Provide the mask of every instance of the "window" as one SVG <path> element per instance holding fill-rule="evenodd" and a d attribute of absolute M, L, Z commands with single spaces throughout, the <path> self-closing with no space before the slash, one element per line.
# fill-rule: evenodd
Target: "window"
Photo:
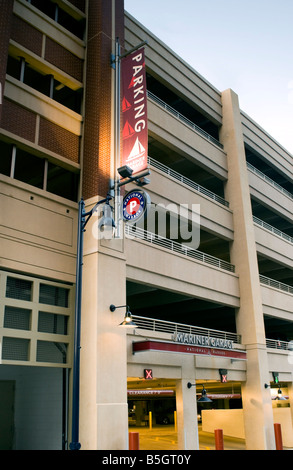
<path fill-rule="evenodd" d="M 47 191 L 75 202 L 77 201 L 79 180 L 79 174 L 75 173 L 53 164 L 44 159 L 31 154 L 15 146 L 0 140 L 0 173 L 11 177 L 23 182 Z"/>
<path fill-rule="evenodd" d="M 50 97 L 51 91 L 51 87 L 52 75 L 45 75 L 32 68 L 28 63 L 25 63 L 24 75 L 23 82 L 29 86 L 33 88 L 43 94 Z"/>
<path fill-rule="evenodd" d="M 74 313 L 74 304 L 69 306 L 70 292 L 73 296 L 73 286 L 35 277 L 28 277 L 15 273 L 0 271 L 1 284 L 5 286 L 5 297 L 0 297 L 0 310 L 4 313 L 2 327 L 0 331 L 0 356 L 3 363 L 9 364 L 10 362 L 21 361 L 34 365 L 38 362 L 40 366 L 45 366 L 49 363 L 56 367 L 65 365 L 70 368 L 71 357 L 68 353 L 73 331 L 70 327 L 71 318 Z"/>
<path fill-rule="evenodd" d="M 45 14 L 51 18 L 55 19 L 55 14 L 56 4 L 53 3 L 53 2 L 46 0 L 47 1 L 41 0 L 29 0 L 27 1 Z"/>
<path fill-rule="evenodd" d="M 78 182 L 78 175 L 71 172 L 63 168 L 57 166 L 49 162 L 48 165 L 47 188 L 47 191 L 68 199 L 75 201 L 77 200 Z"/>
<path fill-rule="evenodd" d="M 30 330 L 31 324 L 31 310 L 15 307 L 11 306 L 7 306 L 5 307 L 4 318 L 4 327 L 7 328 L 25 330 Z"/>
<path fill-rule="evenodd" d="M 55 3 L 51 1 L 45 0 L 47 1 L 41 0 L 26 0 L 31 4 L 38 9 L 55 21 L 63 27 L 81 39 L 83 39 L 84 32 L 85 28 L 85 19 L 75 19 L 61 8 Z"/>
<path fill-rule="evenodd" d="M 17 149 L 16 156 L 15 168 L 14 173 L 14 178 L 24 182 L 41 189 L 43 188 L 44 180 L 44 160 L 28 153 L 20 149 Z"/>
<path fill-rule="evenodd" d="M 53 99 L 59 103 L 70 109 L 75 112 L 80 114 L 81 110 L 82 95 L 82 91 L 80 90 L 75 91 L 64 85 L 56 80 L 54 80 L 53 93 L 51 97 Z"/>
<path fill-rule="evenodd" d="M 32 299 L 32 282 L 24 279 L 16 278 L 12 277 L 8 277 L 7 279 L 6 290 L 6 297 L 9 298 L 22 300 L 27 301 L 31 301 Z"/>
<path fill-rule="evenodd" d="M 11 168 L 12 152 L 13 145 L 4 142 L 0 142 L 0 173 L 6 175 L 6 176 L 10 176 L 11 172 Z"/>
<path fill-rule="evenodd" d="M 69 290 L 64 288 L 54 286 L 45 284 L 41 284 L 40 289 L 39 302 L 44 304 L 62 307 L 68 308 L 68 298 Z"/>
<path fill-rule="evenodd" d="M 33 67 L 22 58 L 17 59 L 9 55 L 7 63 L 7 74 L 45 95 L 57 102 L 79 114 L 81 113 L 82 94 L 82 90 L 73 90 L 62 83 L 56 80 L 52 74 L 43 74 Z"/>
<path fill-rule="evenodd" d="M 76 36 L 81 39 L 83 39 L 85 27 L 85 22 L 83 19 L 79 20 L 77 20 L 73 18 L 67 13 L 59 7 L 56 13 L 56 21 L 62 26 Z"/>
<path fill-rule="evenodd" d="M 17 59 L 11 56 L 8 56 L 7 65 L 7 71 L 6 69 L 7 74 L 18 80 L 20 80 L 21 76 L 21 60 L 19 59 Z"/>
<path fill-rule="evenodd" d="M 36 358 L 37 362 L 49 362 L 59 364 L 66 364 L 67 358 L 67 345 L 63 343 L 45 341 L 37 340 L 37 356 Z"/>
<path fill-rule="evenodd" d="M 2 352 L 2 360 L 23 361 L 29 361 L 29 351 L 30 341 L 26 339 L 22 338 L 3 337 Z"/>
<path fill-rule="evenodd" d="M 39 332 L 55 334 L 67 335 L 67 329 L 68 317 L 63 315 L 58 314 L 54 314 L 46 312 L 41 312 L 40 310 L 39 314 L 38 325 L 38 330 Z"/>

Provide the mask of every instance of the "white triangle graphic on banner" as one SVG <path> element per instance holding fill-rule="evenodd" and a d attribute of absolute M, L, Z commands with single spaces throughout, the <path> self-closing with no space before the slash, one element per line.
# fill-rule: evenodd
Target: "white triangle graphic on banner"
<path fill-rule="evenodd" d="M 138 138 L 137 138 L 132 150 L 127 159 L 127 161 L 130 161 L 136 158 L 138 158 L 144 155 L 145 151 L 145 149 L 141 143 L 140 142 Z"/>

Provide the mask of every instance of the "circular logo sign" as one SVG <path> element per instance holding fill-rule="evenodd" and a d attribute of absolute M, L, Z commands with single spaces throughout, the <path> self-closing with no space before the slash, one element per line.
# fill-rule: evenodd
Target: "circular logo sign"
<path fill-rule="evenodd" d="M 125 221 L 135 222 L 141 218 L 145 213 L 147 208 L 148 200 L 149 200 L 148 196 L 144 191 L 138 190 L 133 190 L 126 194 L 123 200 L 123 217 Z"/>

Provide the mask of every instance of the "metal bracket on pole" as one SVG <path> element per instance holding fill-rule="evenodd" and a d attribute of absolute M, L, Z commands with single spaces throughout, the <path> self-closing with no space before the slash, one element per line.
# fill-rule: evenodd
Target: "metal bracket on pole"
<path fill-rule="evenodd" d="M 144 45 L 148 45 L 148 41 L 144 40 L 146 41 L 144 41 L 138 45 L 129 50 L 123 54 L 119 56 L 119 58 L 120 60 L 125 57 L 129 55 L 133 52 L 134 52 L 138 49 L 144 46 Z"/>
<path fill-rule="evenodd" d="M 93 214 L 97 209 L 97 208 L 99 205 L 104 203 L 109 204 L 109 202 L 112 198 L 112 196 L 108 195 L 107 196 L 107 197 L 97 202 L 95 205 L 90 211 L 86 212 L 83 211 L 82 216 L 82 230 L 84 230 L 86 225 Z"/>

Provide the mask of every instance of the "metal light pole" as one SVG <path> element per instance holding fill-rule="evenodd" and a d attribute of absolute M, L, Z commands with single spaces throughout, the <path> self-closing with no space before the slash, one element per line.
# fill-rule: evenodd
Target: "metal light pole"
<path fill-rule="evenodd" d="M 80 348 L 81 326 L 81 312 L 82 290 L 82 278 L 83 256 L 83 242 L 85 227 L 87 223 L 99 205 L 104 203 L 109 205 L 109 200 L 112 199 L 111 196 L 107 196 L 106 198 L 100 201 L 88 212 L 85 211 L 85 204 L 82 198 L 79 203 L 78 220 L 77 253 L 76 272 L 75 315 L 74 344 L 73 375 L 73 384 L 72 407 L 72 433 L 70 447 L 69 445 L 70 450 L 78 450 L 82 447 L 79 441 L 79 415 L 80 393 Z M 115 223 L 111 220 L 112 228 Z"/>
<path fill-rule="evenodd" d="M 112 196 L 107 195 L 106 199 L 99 201 L 90 212 L 85 212 L 85 204 L 83 199 L 79 202 L 78 223 L 77 254 L 76 277 L 75 314 L 74 350 L 73 373 L 73 385 L 72 408 L 72 431 L 71 442 L 69 446 L 70 450 L 78 450 L 82 447 L 79 441 L 79 415 L 80 393 L 80 344 L 81 322 L 82 279 L 83 253 L 83 236 L 87 222 L 95 211 L 98 205 L 104 203 L 108 205 Z M 120 49 L 119 38 L 116 38 L 115 51 L 115 56 L 111 56 L 111 63 L 115 68 L 115 122 L 114 131 L 115 135 L 114 150 L 115 159 L 114 170 L 114 187 L 109 189 L 114 190 L 115 203 L 114 206 L 114 217 L 115 223 L 112 219 L 112 227 L 116 228 L 115 238 L 120 238 L 119 215 L 120 185 L 117 176 L 118 169 L 120 161 L 120 65 L 121 59 L 147 43 L 147 41 L 145 41 L 124 54 L 120 55 Z M 129 178 L 129 182 L 137 180 L 134 178 Z M 144 176 L 150 172 L 148 171 L 138 177 Z"/>

